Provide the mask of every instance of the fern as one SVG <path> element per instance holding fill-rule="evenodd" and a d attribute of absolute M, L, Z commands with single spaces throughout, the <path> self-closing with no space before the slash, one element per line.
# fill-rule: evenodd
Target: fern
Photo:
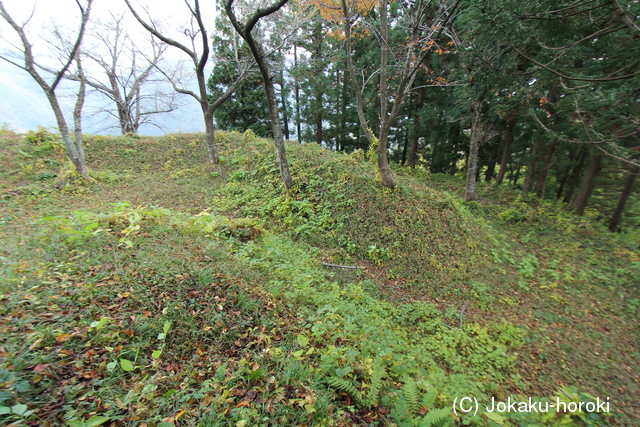
<path fill-rule="evenodd" d="M 418 390 L 415 382 L 413 379 L 409 378 L 406 382 L 402 389 L 402 393 L 407 402 L 409 408 L 412 413 L 416 413 L 420 411 L 420 406 L 418 400 Z"/>
<path fill-rule="evenodd" d="M 352 382 L 342 378 L 338 377 L 329 377 L 326 381 L 328 385 L 337 390 L 342 391 L 346 393 L 352 397 L 357 403 L 362 403 L 362 398 L 359 393 L 357 388 Z"/>
<path fill-rule="evenodd" d="M 439 408 L 441 409 L 436 409 L 429 411 L 425 417 L 421 421 L 418 425 L 420 427 L 429 427 L 437 425 L 441 425 L 444 424 L 444 421 L 451 417 L 451 410 L 448 408 Z"/>
<path fill-rule="evenodd" d="M 432 387 L 423 398 L 421 402 L 421 406 L 426 408 L 430 410 L 434 407 L 436 398 L 437 396 L 437 391 L 435 387 Z"/>
<path fill-rule="evenodd" d="M 382 387 L 382 379 L 386 374 L 386 370 L 380 357 L 378 357 L 374 362 L 373 371 L 373 375 L 372 373 L 370 388 L 367 394 L 366 399 L 367 406 L 377 406 L 378 402 L 379 395 Z"/>

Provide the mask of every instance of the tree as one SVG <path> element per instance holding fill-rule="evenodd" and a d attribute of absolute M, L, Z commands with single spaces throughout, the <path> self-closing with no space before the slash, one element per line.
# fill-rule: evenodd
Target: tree
<path fill-rule="evenodd" d="M 556 197 L 560 198 L 567 187 L 565 199 L 579 213 L 583 212 L 594 185 L 604 155 L 637 167 L 633 149 L 640 145 L 640 132 L 637 125 L 640 119 L 637 101 L 640 85 L 638 76 L 640 47 L 636 41 L 640 31 L 635 19 L 640 13 L 640 3 L 632 0 L 569 0 L 562 3 L 552 0 L 525 2 L 514 0 L 473 0 L 477 10 L 475 26 L 483 29 L 487 38 L 502 45 L 504 50 L 518 57 L 526 65 L 521 72 L 527 79 L 527 90 L 522 91 L 533 122 L 538 128 L 523 193 L 533 190 L 542 197 L 549 182 L 557 186 Z M 575 200 L 571 200 L 585 167 L 584 176 Z M 588 144 L 590 148 L 577 148 L 575 144 Z M 592 156 L 586 166 L 589 152 Z M 555 174 L 555 180 L 548 179 Z"/>
<path fill-rule="evenodd" d="M 467 163 L 467 168 L 465 194 L 465 202 L 474 201 L 476 197 L 475 190 L 477 178 L 479 171 L 478 167 L 479 149 L 482 144 L 495 135 L 495 131 L 489 129 L 484 120 L 485 98 L 481 95 L 478 99 L 474 100 L 469 108 L 471 119 L 470 145 Z"/>
<path fill-rule="evenodd" d="M 423 62 L 432 49 L 441 49 L 435 41 L 438 35 L 446 33 L 452 36 L 449 27 L 453 21 L 460 1 L 423 2 L 394 4 L 394 12 L 389 15 L 389 6 L 386 0 L 379 0 L 374 14 L 367 11 L 367 16 L 373 17 L 367 26 L 376 36 L 380 52 L 380 63 L 373 73 L 379 75 L 377 82 L 380 124 L 377 139 L 373 134 L 364 113 L 364 85 L 359 82 L 356 75 L 357 71 L 352 58 L 352 27 L 359 18 L 346 0 L 340 0 L 344 21 L 345 43 L 349 71 L 356 96 L 358 114 L 363 131 L 371 145 L 378 145 L 378 168 L 384 185 L 390 188 L 397 186 L 389 165 L 388 156 L 389 135 L 401 109 L 403 100 L 413 88 L 418 71 L 423 67 Z M 372 81 L 373 74 L 363 78 L 365 82 Z M 356 8 L 364 5 L 355 4 Z"/>
<path fill-rule="evenodd" d="M 273 79 L 265 52 L 261 44 L 257 42 L 252 34 L 252 31 L 260 19 L 270 15 L 280 10 L 289 0 L 280 0 L 273 4 L 259 9 L 248 17 L 247 21 L 242 25 L 240 24 L 233 8 L 234 0 L 225 0 L 225 10 L 229 18 L 232 25 L 239 35 L 244 39 L 248 46 L 263 78 L 269 111 L 276 150 L 277 163 L 279 167 L 287 195 L 294 183 L 290 173 L 285 149 L 277 99 L 275 91 Z"/>
<path fill-rule="evenodd" d="M 228 90 L 214 101 L 210 103 L 204 71 L 210 52 L 208 35 L 200 8 L 199 0 L 194 0 L 193 4 L 186 0 L 184 2 L 188 8 L 192 17 L 191 28 L 185 30 L 185 34 L 190 40 L 190 47 L 161 33 L 158 27 L 153 22 L 149 23 L 144 20 L 132 5 L 130 0 L 124 0 L 129 9 L 141 25 L 154 36 L 163 42 L 179 49 L 188 55 L 192 61 L 198 84 L 198 93 L 177 86 L 176 80 L 163 71 L 163 73 L 170 81 L 177 92 L 191 96 L 199 102 L 203 114 L 205 126 L 205 136 L 210 164 L 218 165 L 219 161 L 215 141 L 215 136 L 213 120 L 216 109 L 230 97 L 247 73 L 249 66 L 245 66 L 240 73 L 240 76 Z M 199 55 L 196 45 L 196 40 L 199 36 L 201 43 Z"/>
<path fill-rule="evenodd" d="M 262 88 L 262 79 L 257 70 L 252 70 L 238 86 L 232 95 L 216 111 L 214 115 L 216 126 L 227 131 L 236 131 L 243 132 L 250 129 L 258 135 L 266 138 L 271 137 L 271 131 L 266 96 Z M 212 101 L 226 92 L 237 80 L 242 70 L 237 66 L 241 61 L 246 62 L 250 60 L 251 54 L 248 47 L 236 32 L 227 18 L 224 14 L 219 14 L 216 20 L 215 30 L 212 34 L 212 56 L 216 59 L 207 83 Z"/>
<path fill-rule="evenodd" d="M 21 25 L 16 22 L 7 11 L 2 1 L 0 1 L 0 15 L 11 27 L 19 37 L 21 54 L 19 59 L 13 56 L 5 54 L 0 55 L 0 58 L 25 71 L 34 79 L 44 92 L 52 108 L 69 157 L 78 173 L 88 179 L 89 175 L 86 163 L 83 142 L 80 132 L 76 132 L 75 139 L 72 139 L 69 128 L 59 103 L 58 96 L 56 92 L 63 78 L 75 61 L 79 66 L 79 72 L 81 72 L 81 66 L 78 58 L 78 54 L 89 18 L 93 0 L 89 0 L 84 4 L 76 0 L 77 5 L 80 12 L 80 21 L 76 36 L 69 50 L 59 58 L 63 65 L 53 72 L 53 79 L 50 83 L 39 73 L 43 68 L 35 59 L 32 45 L 27 36 L 25 28 L 29 22 L 29 19 Z M 81 109 L 84 101 L 84 87 L 81 83 L 73 117 L 77 117 L 76 124 L 78 129 Z"/>
<path fill-rule="evenodd" d="M 262 89 L 262 78 L 258 75 L 252 74 L 244 79 L 227 101 L 216 110 L 215 117 L 216 123 L 219 128 L 228 131 L 236 131 L 243 132 L 250 129 L 257 135 L 265 138 L 272 137 L 270 122 L 265 114 L 268 110 L 266 95 Z M 232 64 L 219 62 L 214 68 L 208 82 L 208 87 L 213 98 L 222 95 L 236 79 L 237 70 Z"/>
<path fill-rule="evenodd" d="M 102 78 L 96 77 L 94 72 L 84 77 L 72 74 L 66 76 L 75 81 L 82 80 L 115 104 L 115 109 L 105 109 L 106 113 L 115 118 L 122 134 L 137 133 L 140 126 L 144 124 L 150 124 L 160 127 L 153 119 L 154 115 L 174 111 L 176 107 L 174 93 L 166 94 L 158 87 L 161 80 L 155 76 L 164 52 L 168 46 L 161 44 L 151 37 L 148 49 L 141 50 L 130 37 L 125 28 L 124 15 L 111 18 L 110 22 L 102 25 L 89 34 L 98 45 L 82 49 L 81 54 L 90 60 L 102 70 Z M 100 52 L 109 52 L 104 55 Z"/>
<path fill-rule="evenodd" d="M 633 189 L 634 184 L 637 178 L 640 173 L 640 166 L 632 166 L 631 170 L 628 172 L 628 176 L 626 180 L 617 205 L 615 210 L 609 223 L 608 228 L 612 233 L 618 231 L 619 224 L 627 202 L 630 196 Z"/>

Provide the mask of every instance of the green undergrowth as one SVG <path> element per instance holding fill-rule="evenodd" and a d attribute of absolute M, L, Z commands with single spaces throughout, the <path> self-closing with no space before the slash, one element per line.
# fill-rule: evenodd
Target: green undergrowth
<path fill-rule="evenodd" d="M 399 171 L 400 187 L 390 192 L 376 181 L 374 166 L 359 154 L 332 153 L 315 145 L 287 145 L 295 186 L 286 198 L 270 142 L 249 133 L 217 133 L 221 165 L 207 165 L 202 135 L 183 134 L 160 137 L 88 137 L 87 150 L 93 181 L 44 179 L 28 166 L 61 154 L 9 133 L 3 136 L 2 219 L 0 350 L 0 421 L 16 425 L 278 426 L 289 425 L 602 425 L 613 421 L 622 424 L 635 415 L 629 401 L 638 389 L 627 368 L 637 363 L 637 291 L 632 284 L 640 269 L 639 255 L 606 238 L 588 219 L 578 219 L 554 206 L 481 188 L 494 202 L 464 203 L 450 190 L 458 183 L 414 171 Z M 493 413 L 482 409 L 494 399 L 585 402 L 611 395 L 615 416 L 582 410 L 565 413 Z M 453 411 L 454 400 L 468 395 L 479 400 L 479 411 Z M 61 159 L 55 173 L 62 174 L 67 166 Z M 42 130 L 44 141 L 56 139 Z"/>
<path fill-rule="evenodd" d="M 509 369 L 515 358 L 510 352 L 522 345 L 522 331 L 507 323 L 491 326 L 449 327 L 436 307 L 423 301 L 398 307 L 370 296 L 359 283 L 342 286 L 330 281 L 318 261 L 318 250 L 287 236 L 262 231 L 251 221 L 236 221 L 203 213 L 193 217 L 157 207 L 136 209 L 120 202 L 109 212 L 98 214 L 76 212 L 72 218 L 46 217 L 37 240 L 26 242 L 26 250 L 45 247 L 40 260 L 5 265 L 4 319 L 3 330 L 5 358 L 3 406 L 12 410 L 26 404 L 29 414 L 7 413 L 8 420 L 75 422 L 99 415 L 101 420 L 189 425 L 332 425 L 351 422 L 356 414 L 371 423 L 396 421 L 400 425 L 428 425 L 429 421 L 453 422 L 447 402 L 459 395 L 472 395 L 485 401 L 491 396 L 503 396 L 498 383 L 518 380 Z M 462 421 L 485 424 L 489 418 L 482 414 L 462 416 Z M 347 406 L 335 402 L 335 392 L 346 392 Z M 52 388 L 58 405 L 48 401 Z"/>

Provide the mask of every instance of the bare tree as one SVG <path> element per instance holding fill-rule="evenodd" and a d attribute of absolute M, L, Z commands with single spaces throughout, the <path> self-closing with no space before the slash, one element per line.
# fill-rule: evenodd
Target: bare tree
<path fill-rule="evenodd" d="M 155 38 L 151 37 L 149 49 L 145 49 L 148 53 L 139 49 L 126 31 L 123 15 L 113 18 L 109 23 L 102 25 L 90 33 L 91 38 L 97 45 L 81 49 L 81 54 L 100 67 L 103 75 L 97 78 L 94 73 L 82 76 L 78 74 L 67 74 L 67 78 L 77 81 L 82 80 L 115 104 L 115 109 L 102 109 L 109 115 L 115 118 L 122 134 L 137 133 L 140 126 L 144 124 L 151 124 L 161 128 L 153 120 L 154 115 L 174 111 L 177 107 L 175 100 L 175 92 L 168 94 L 159 89 L 159 85 L 165 78 L 159 79 L 155 75 L 163 54 L 167 47 L 165 43 L 158 43 Z"/>
<path fill-rule="evenodd" d="M 381 53 L 381 61 L 374 73 L 379 75 L 380 123 L 377 140 L 378 150 L 378 167 L 385 187 L 394 188 L 397 184 L 388 163 L 388 136 L 401 108 L 404 98 L 411 92 L 418 72 L 432 49 L 440 49 L 437 43 L 438 37 L 443 33 L 451 38 L 455 37 L 449 27 L 455 16 L 461 0 L 424 1 L 408 4 L 406 12 L 398 15 L 403 18 L 390 23 L 387 0 L 378 0 L 377 12 L 377 22 L 368 23 L 368 28 L 376 35 Z M 362 83 L 358 81 L 357 72 L 352 57 L 351 30 L 355 22 L 360 18 L 356 13 L 357 3 L 348 4 L 348 0 L 341 0 L 341 4 L 344 21 L 345 41 L 349 73 L 356 92 L 356 100 L 359 118 L 363 132 L 372 145 L 376 143 L 375 137 L 367 122 L 364 112 L 363 90 L 366 83 L 376 81 L 373 74 L 368 76 L 362 75 Z M 389 35 L 392 25 L 404 27 L 408 38 L 400 45 L 393 45 Z M 395 74 L 396 78 L 390 78 L 390 69 Z"/>
<path fill-rule="evenodd" d="M 219 162 L 215 141 L 214 125 L 213 120 L 216 109 L 230 97 L 244 78 L 250 67 L 246 66 L 242 71 L 238 80 L 220 97 L 210 104 L 207 91 L 206 78 L 204 72 L 210 54 L 209 42 L 200 7 L 199 0 L 194 0 L 193 4 L 187 0 L 183 0 L 192 15 L 192 29 L 185 29 L 185 34 L 190 38 L 190 47 L 163 34 L 154 22 L 146 22 L 131 4 L 130 0 L 124 0 L 132 13 L 141 25 L 154 36 L 163 42 L 179 49 L 188 55 L 192 60 L 198 84 L 198 93 L 178 86 L 174 79 L 170 79 L 174 89 L 179 93 L 190 95 L 199 102 L 204 117 L 206 141 L 209 161 L 216 166 Z M 199 53 L 195 43 L 198 37 L 201 41 L 201 52 Z M 166 77 L 170 77 L 167 73 L 163 72 Z"/>
<path fill-rule="evenodd" d="M 25 29 L 33 15 L 22 24 L 18 24 L 7 11 L 2 1 L 0 1 L 0 15 L 8 23 L 18 36 L 20 40 L 20 46 L 15 47 L 22 52 L 19 56 L 8 54 L 1 54 L 0 58 L 25 71 L 33 78 L 45 93 L 53 111 L 68 154 L 77 172 L 85 178 L 89 178 L 85 157 L 82 137 L 76 133 L 75 141 L 71 136 L 70 131 L 59 103 L 58 96 L 56 92 L 62 79 L 69 69 L 74 61 L 78 61 L 78 54 L 88 21 L 93 0 L 87 0 L 86 4 L 82 4 L 79 0 L 75 0 L 80 12 L 80 24 L 75 39 L 66 55 L 61 57 L 62 66 L 53 72 L 53 81 L 49 82 L 40 74 L 39 70 L 44 69 L 36 61 L 31 43 L 28 38 Z M 84 100 L 84 87 L 81 85 L 74 117 L 80 117 L 80 113 Z"/>
<path fill-rule="evenodd" d="M 257 42 L 252 34 L 252 31 L 259 20 L 276 12 L 282 8 L 289 0 L 281 0 L 264 8 L 260 8 L 248 18 L 245 24 L 241 25 L 236 16 L 233 6 L 234 0 L 225 0 L 225 9 L 230 20 L 234 28 L 245 41 L 248 45 L 262 75 L 266 94 L 276 149 L 277 158 L 277 162 L 280 169 L 281 175 L 287 194 L 294 183 L 290 173 L 284 144 L 284 140 L 275 90 L 273 80 L 267 59 L 267 55 L 260 43 Z"/>

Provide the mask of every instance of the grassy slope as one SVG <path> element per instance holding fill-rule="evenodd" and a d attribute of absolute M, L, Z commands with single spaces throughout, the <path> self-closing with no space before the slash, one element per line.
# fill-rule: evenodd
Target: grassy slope
<path fill-rule="evenodd" d="M 201 135 L 169 135 L 162 138 L 91 138 L 87 148 L 98 182 L 53 188 L 51 176 L 65 161 L 45 140 L 34 146 L 5 131 L 1 148 L 3 297 L 0 385 L 6 407 L 23 404 L 35 414 L 13 413 L 6 420 L 36 424 L 102 416 L 120 424 L 169 422 L 179 425 L 342 425 L 384 423 L 412 424 L 426 410 L 412 399 L 412 387 L 425 396 L 437 388 L 437 400 L 429 405 L 447 409 L 455 395 L 502 396 L 513 394 L 553 397 L 561 385 L 612 399 L 618 425 L 640 418 L 632 398 L 638 395 L 638 278 L 640 258 L 589 224 L 542 202 L 522 203 L 506 192 L 485 188 L 480 203 L 462 204 L 456 194 L 463 185 L 452 180 L 399 170 L 401 187 L 391 192 L 378 185 L 371 165 L 354 156 L 328 152 L 316 146 L 288 146 L 296 187 L 293 199 L 283 197 L 270 144 L 249 135 L 219 134 L 223 166 L 214 172 L 206 167 Z M 385 373 L 379 404 L 367 402 L 377 370 Z M 365 266 L 359 271 L 320 267 L 321 262 Z M 327 386 L 328 376 L 350 382 L 357 390 L 336 383 Z M 483 415 L 465 420 L 485 425 L 490 420 Z M 559 421 L 551 416 L 534 422 L 554 425 Z"/>

